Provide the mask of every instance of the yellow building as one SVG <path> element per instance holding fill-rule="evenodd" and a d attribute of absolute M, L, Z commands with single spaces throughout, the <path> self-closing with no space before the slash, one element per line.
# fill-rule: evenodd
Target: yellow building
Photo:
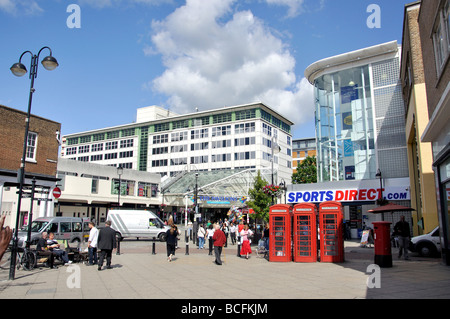
<path fill-rule="evenodd" d="M 316 138 L 303 138 L 301 139 L 294 139 L 292 143 L 292 163 L 293 173 L 297 172 L 297 168 L 298 164 L 302 162 L 306 157 L 311 156 L 316 156 L 317 153 L 316 148 Z"/>
<path fill-rule="evenodd" d="M 411 206 L 416 210 L 412 212 L 414 235 L 418 235 L 432 231 L 439 223 L 438 218 L 436 196 L 435 191 L 429 191 L 435 189 L 435 176 L 432 168 L 433 158 L 431 143 L 427 143 L 421 142 L 421 137 L 429 121 L 426 88 L 420 35 L 419 31 L 418 18 L 420 7 L 420 1 L 405 5 L 402 48 L 401 78 L 402 82 L 403 97 L 405 101 L 406 112 L 406 133 L 411 194 Z"/>

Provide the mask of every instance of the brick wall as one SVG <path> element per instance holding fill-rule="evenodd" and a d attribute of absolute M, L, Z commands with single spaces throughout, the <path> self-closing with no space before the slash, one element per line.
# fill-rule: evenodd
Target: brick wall
<path fill-rule="evenodd" d="M 24 112 L 0 105 L 0 169 L 17 170 L 19 169 L 22 156 L 25 130 L 25 125 L 26 113 Z M 36 158 L 35 162 L 26 161 L 25 170 L 28 173 L 33 173 L 56 176 L 59 143 L 56 138 L 56 131 L 61 131 L 61 124 L 53 121 L 32 115 L 30 121 L 29 131 L 37 133 Z"/>

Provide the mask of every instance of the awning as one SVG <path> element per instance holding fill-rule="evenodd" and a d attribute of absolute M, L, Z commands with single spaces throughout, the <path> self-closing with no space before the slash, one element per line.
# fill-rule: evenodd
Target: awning
<path fill-rule="evenodd" d="M 374 213 L 374 214 L 378 213 L 382 213 L 398 211 L 412 211 L 416 210 L 414 209 L 413 208 L 395 204 L 393 203 L 389 203 L 386 205 L 380 206 L 374 209 L 368 210 L 368 213 Z"/>

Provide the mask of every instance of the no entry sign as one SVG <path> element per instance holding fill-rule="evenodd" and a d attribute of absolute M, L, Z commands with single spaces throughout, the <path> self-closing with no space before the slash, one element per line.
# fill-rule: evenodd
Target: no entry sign
<path fill-rule="evenodd" d="M 56 198 L 56 199 L 60 197 L 61 195 L 61 189 L 59 187 L 55 187 L 53 190 L 52 195 L 53 193 L 54 198 Z"/>

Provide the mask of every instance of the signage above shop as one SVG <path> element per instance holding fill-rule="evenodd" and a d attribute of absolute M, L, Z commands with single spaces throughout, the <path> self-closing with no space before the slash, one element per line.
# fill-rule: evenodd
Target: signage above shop
<path fill-rule="evenodd" d="M 294 185 L 293 190 L 287 192 L 287 203 L 303 203 L 305 202 L 318 203 L 326 201 L 351 202 L 373 202 L 382 197 L 388 200 L 410 200 L 410 196 L 409 183 L 403 182 L 403 178 L 401 183 L 390 183 L 394 185 L 387 185 L 382 188 L 370 185 L 370 183 L 366 183 L 366 185 L 361 185 L 362 183 L 352 185 L 348 183 L 339 182 L 327 183 L 326 185 L 328 189 L 320 189 L 325 185 L 323 184 L 310 184 L 305 187 L 301 185 Z M 314 185 L 318 188 L 314 190 Z"/>

